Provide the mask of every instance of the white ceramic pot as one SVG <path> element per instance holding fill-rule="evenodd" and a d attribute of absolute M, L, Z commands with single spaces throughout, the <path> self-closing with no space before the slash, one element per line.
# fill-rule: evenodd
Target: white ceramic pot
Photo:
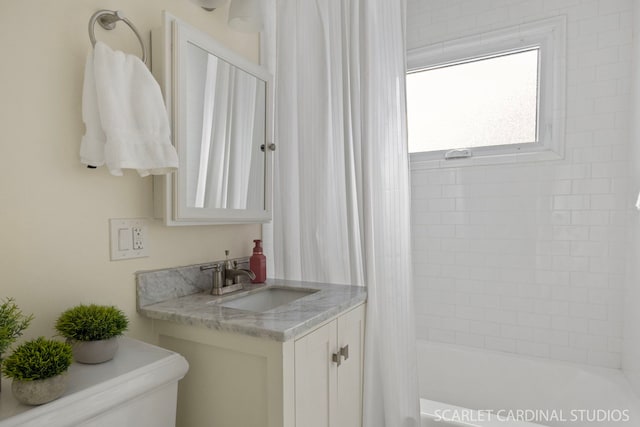
<path fill-rule="evenodd" d="M 14 397 L 21 403 L 29 405 L 39 405 L 47 403 L 60 397 L 66 389 L 68 378 L 66 372 L 50 378 L 40 380 L 26 381 L 13 380 L 11 386 Z"/>
<path fill-rule="evenodd" d="M 80 363 L 89 364 L 97 364 L 109 361 L 113 358 L 118 348 L 118 337 L 114 337 L 110 339 L 95 341 L 69 341 L 72 347 L 73 355 L 75 361 Z"/>

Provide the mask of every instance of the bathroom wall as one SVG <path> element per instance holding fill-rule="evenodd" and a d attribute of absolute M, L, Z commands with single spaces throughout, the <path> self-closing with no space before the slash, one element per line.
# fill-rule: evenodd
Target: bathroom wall
<path fill-rule="evenodd" d="M 94 303 L 114 304 L 122 308 L 131 319 L 130 336 L 141 338 L 150 336 L 150 323 L 136 314 L 134 271 L 206 262 L 224 257 L 224 249 L 230 249 L 233 255 L 250 255 L 251 240 L 260 236 L 259 225 L 176 227 L 168 228 L 152 218 L 152 177 L 140 178 L 135 172 L 127 171 L 123 177 L 111 177 L 105 169 L 89 170 L 78 162 L 78 150 L 84 128 L 81 116 L 81 95 L 85 59 L 90 44 L 86 28 L 90 17 L 98 9 L 122 9 L 140 30 L 148 45 L 151 29 L 161 25 L 161 11 L 165 9 L 210 34 L 244 56 L 257 62 L 259 49 L 258 35 L 234 32 L 226 26 L 227 9 L 223 8 L 209 14 L 188 0 L 58 0 L 3 0 L 0 6 L 0 51 L 3 57 L 0 72 L 0 157 L 2 164 L 0 171 L 0 297 L 14 297 L 24 311 L 35 314 L 36 318 L 25 337 L 53 334 L 52 325 L 60 311 L 79 303 Z M 150 258 L 110 262 L 108 218 L 148 218 Z M 140 49 L 136 39 L 126 26 L 121 23 L 110 34 L 96 26 L 96 37 L 116 48 L 137 54 Z"/>
<path fill-rule="evenodd" d="M 626 218 L 633 201 L 627 189 L 632 28 L 631 0 L 531 0 L 517 1 L 491 0 L 408 0 L 408 49 L 558 15 L 567 15 L 568 46 L 566 143 L 564 160 L 487 166 L 457 167 L 412 171 L 415 292 L 419 336 L 430 340 L 615 368 L 621 367 L 623 297 L 627 240 Z"/>
<path fill-rule="evenodd" d="M 629 231 L 630 245 L 628 253 L 628 263 L 624 310 L 622 366 L 637 395 L 640 396 L 640 311 L 637 306 L 640 301 L 640 264 L 637 259 L 640 254 L 640 213 L 633 207 L 629 214 Z M 633 29 L 632 73 L 633 77 L 631 88 L 632 103 L 631 114 L 632 119 L 630 129 L 631 135 L 630 157 L 631 181 L 629 187 L 629 199 L 637 197 L 640 190 L 640 121 L 636 119 L 640 111 L 640 81 L 638 77 L 640 70 L 640 2 L 634 1 L 633 6 Z"/>

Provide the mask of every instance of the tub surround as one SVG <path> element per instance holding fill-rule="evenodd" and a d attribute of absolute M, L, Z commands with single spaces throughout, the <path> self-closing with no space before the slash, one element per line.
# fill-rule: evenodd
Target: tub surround
<path fill-rule="evenodd" d="M 188 365 L 182 356 L 173 352 L 125 337 L 120 337 L 120 350 L 111 361 L 98 365 L 86 365 L 73 363 L 68 371 L 69 381 L 67 389 L 61 398 L 40 406 L 27 406 L 16 401 L 11 392 L 10 381 L 3 378 L 3 391 L 0 395 L 0 427 L 24 426 L 35 426 L 61 427 L 74 426 L 117 425 L 126 418 L 132 426 L 174 426 L 176 406 L 177 382 L 187 373 Z"/>
<path fill-rule="evenodd" d="M 210 272 L 200 272 L 200 265 L 137 273 L 138 311 L 147 318 L 241 334 L 283 342 L 302 336 L 324 322 L 366 301 L 366 288 L 358 286 L 337 285 L 322 283 L 269 279 L 263 284 L 246 284 L 244 290 L 238 293 L 249 292 L 265 287 L 282 286 L 303 289 L 315 289 L 319 291 L 292 302 L 264 312 L 251 312 L 220 306 L 214 302 L 233 298 L 234 294 L 219 296 L 210 295 L 211 281 Z"/>

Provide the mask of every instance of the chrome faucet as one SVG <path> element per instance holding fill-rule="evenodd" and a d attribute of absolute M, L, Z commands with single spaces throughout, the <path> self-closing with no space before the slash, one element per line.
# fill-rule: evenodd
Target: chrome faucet
<path fill-rule="evenodd" d="M 243 285 L 240 281 L 240 278 L 244 276 L 250 278 L 251 280 L 255 279 L 255 275 L 251 270 L 238 268 L 237 261 L 232 261 L 228 259 L 229 251 L 225 249 L 226 260 L 223 262 L 218 262 L 200 267 L 201 272 L 202 271 L 213 269 L 212 282 L 212 287 L 210 293 L 213 295 L 221 295 L 236 291 L 243 289 Z"/>
<path fill-rule="evenodd" d="M 225 273 L 226 281 L 226 285 L 240 284 L 239 277 L 245 276 L 252 280 L 256 277 L 252 271 L 248 269 L 243 269 L 233 268 L 231 269 L 226 269 Z"/>

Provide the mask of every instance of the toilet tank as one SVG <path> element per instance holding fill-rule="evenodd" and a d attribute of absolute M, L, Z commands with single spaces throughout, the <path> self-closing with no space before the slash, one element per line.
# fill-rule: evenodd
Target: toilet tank
<path fill-rule="evenodd" d="M 175 427 L 178 382 L 188 371 L 188 364 L 182 356 L 174 352 L 122 336 L 120 346 L 113 360 L 97 365 L 85 365 L 74 363 L 69 370 L 69 385 L 64 395 L 55 401 L 39 406 L 29 406 L 21 404 L 14 399 L 11 392 L 10 381 L 4 378 L 0 395 L 0 427 L 11 427 L 15 426 L 28 427 L 42 426 L 53 427 L 104 427 L 108 426 L 129 427 Z"/>

